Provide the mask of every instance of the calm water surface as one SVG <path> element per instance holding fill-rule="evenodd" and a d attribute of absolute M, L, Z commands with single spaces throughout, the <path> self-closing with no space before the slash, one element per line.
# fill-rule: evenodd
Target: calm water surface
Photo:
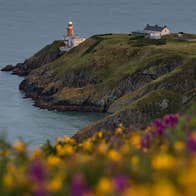
<path fill-rule="evenodd" d="M 83 127 L 87 124 L 100 118 L 104 115 L 103 114 L 85 113 L 72 112 L 60 113 L 43 110 L 33 106 L 33 101 L 30 99 L 23 99 L 23 95 L 18 90 L 18 85 L 22 79 L 16 76 L 11 76 L 6 73 L 0 72 L 0 134 L 6 135 L 9 141 L 14 141 L 18 138 L 21 137 L 32 146 L 32 147 L 43 143 L 48 139 L 54 141 L 56 137 L 61 136 L 67 135 L 72 136 L 75 132 Z"/>
<path fill-rule="evenodd" d="M 166 0 L 162 1 L 156 0 L 54 0 L 0 0 L 0 68 L 6 64 L 20 62 L 34 53 L 40 48 L 56 39 L 60 39 L 64 32 L 65 26 L 68 20 L 73 20 L 76 25 L 77 34 L 88 37 L 93 34 L 115 32 L 113 33 L 129 32 L 133 30 L 141 29 L 147 23 L 167 24 L 173 31 L 177 31 L 196 32 L 196 0 Z M 81 113 L 71 112 L 63 113 L 50 112 L 46 110 L 41 110 L 33 106 L 33 102 L 29 99 L 22 99 L 23 95 L 18 90 L 18 86 L 22 78 L 4 73 L 0 73 L 0 134 L 6 133 L 10 142 L 19 137 L 23 137 L 25 141 L 29 142 L 33 145 L 41 144 L 48 138 L 54 140 L 55 137 L 65 135 L 73 135 L 75 131 L 83 127 L 87 124 L 97 119 L 101 118 L 102 114 Z"/>

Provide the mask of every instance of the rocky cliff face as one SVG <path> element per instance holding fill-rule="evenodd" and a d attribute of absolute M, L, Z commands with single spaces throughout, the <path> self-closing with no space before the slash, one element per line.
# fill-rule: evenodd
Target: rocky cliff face
<path fill-rule="evenodd" d="M 132 92 L 130 92 L 118 99 L 109 107 L 108 112 L 112 113 L 112 114 L 101 120 L 92 124 L 81 130 L 73 137 L 80 142 L 92 135 L 103 128 L 107 130 L 115 129 L 121 123 L 129 129 L 145 128 L 153 119 L 159 118 L 166 114 L 171 113 L 176 113 L 180 111 L 186 110 L 191 104 L 196 96 L 196 63 L 194 67 L 187 64 L 183 67 L 178 68 L 178 69 L 173 71 L 170 75 L 164 76 L 147 84 L 140 88 Z"/>
<path fill-rule="evenodd" d="M 42 49 L 34 55 L 22 63 L 18 63 L 16 66 L 8 65 L 3 68 L 2 71 L 11 71 L 13 75 L 14 74 L 21 76 L 26 76 L 33 70 L 43 65 L 51 62 L 55 60 L 61 56 L 62 55 L 59 50 L 59 48 L 62 44 L 62 41 L 56 41 L 49 45 L 48 45 Z"/>
<path fill-rule="evenodd" d="M 74 137 L 79 141 L 84 139 L 100 129 L 105 128 L 108 130 L 116 128 L 119 123 L 123 123 L 126 127 L 133 128 L 144 126 L 152 120 L 165 114 L 179 111 L 195 97 L 196 79 L 196 45 L 194 42 L 180 41 L 173 37 L 168 37 L 163 40 L 150 40 L 146 38 L 138 37 L 134 37 L 127 35 L 115 35 L 110 34 L 94 36 L 83 43 L 66 54 L 64 54 L 55 60 L 32 71 L 24 81 L 20 84 L 20 89 L 24 91 L 28 97 L 34 98 L 36 106 L 53 110 L 64 111 L 70 110 L 79 111 L 88 111 L 105 112 L 112 113 L 104 119 L 91 125 L 77 133 Z"/>

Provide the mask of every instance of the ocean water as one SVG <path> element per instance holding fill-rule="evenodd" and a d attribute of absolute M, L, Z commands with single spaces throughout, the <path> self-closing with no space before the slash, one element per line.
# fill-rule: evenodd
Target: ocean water
<path fill-rule="evenodd" d="M 67 21 L 72 20 L 74 21 L 77 34 L 88 37 L 94 34 L 107 33 L 127 33 L 134 30 L 142 29 L 147 23 L 168 25 L 170 29 L 174 32 L 182 31 L 196 33 L 196 0 L 190 0 L 118 0 L 40 0 L 0 0 L 0 68 L 7 64 L 15 64 L 23 61 L 34 53 L 39 49 L 56 39 L 60 39 L 64 33 Z M 102 114 L 69 112 L 63 113 L 58 113 L 40 109 L 33 106 L 32 100 L 28 99 L 23 99 L 23 95 L 18 91 L 18 85 L 22 78 L 4 73 L 0 73 L 0 134 L 6 134 L 8 138 L 11 142 L 20 137 L 32 145 L 42 144 L 46 139 L 50 139 L 54 140 L 55 137 L 65 135 L 73 135 L 79 129 L 83 127 L 87 124 L 102 117 Z"/>
<path fill-rule="evenodd" d="M 0 72 L 0 137 L 6 137 L 9 142 L 13 143 L 16 139 L 21 138 L 25 140 L 29 145 L 30 147 L 34 147 L 38 145 L 42 144 L 48 139 L 54 141 L 57 137 L 66 135 L 71 136 L 78 130 L 90 123 L 103 117 L 103 114 L 91 113 L 70 112 L 60 113 L 55 112 L 46 110 L 43 110 L 33 106 L 33 101 L 30 99 L 23 99 L 23 95 L 18 89 L 19 82 L 23 79 L 16 76 L 10 75 L 7 73 Z"/>

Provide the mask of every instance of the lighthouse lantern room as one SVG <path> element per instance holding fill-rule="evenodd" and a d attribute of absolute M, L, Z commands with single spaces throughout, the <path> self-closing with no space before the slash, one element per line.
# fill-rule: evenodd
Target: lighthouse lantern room
<path fill-rule="evenodd" d="M 70 37 L 74 37 L 74 28 L 73 23 L 71 20 L 68 24 L 67 31 L 67 36 Z"/>

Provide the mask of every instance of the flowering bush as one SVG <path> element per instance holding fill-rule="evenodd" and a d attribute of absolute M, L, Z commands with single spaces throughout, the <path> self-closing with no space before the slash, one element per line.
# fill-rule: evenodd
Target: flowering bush
<path fill-rule="evenodd" d="M 48 142 L 41 148 L 36 149 L 29 153 L 24 142 L 19 140 L 14 146 L 7 145 L 4 141 L 0 141 L 0 191 L 1 195 L 34 195 L 38 196 L 51 195 L 91 196 L 116 196 L 120 195 L 125 196 L 137 195 L 144 196 L 150 195 L 155 196 L 196 195 L 196 126 L 195 119 L 190 117 L 181 117 L 178 115 L 168 115 L 163 118 L 155 121 L 143 131 L 136 131 L 126 130 L 121 124 L 114 132 L 101 131 L 96 134 L 82 143 L 78 143 L 73 139 L 68 137 L 58 138 L 55 146 Z"/>

